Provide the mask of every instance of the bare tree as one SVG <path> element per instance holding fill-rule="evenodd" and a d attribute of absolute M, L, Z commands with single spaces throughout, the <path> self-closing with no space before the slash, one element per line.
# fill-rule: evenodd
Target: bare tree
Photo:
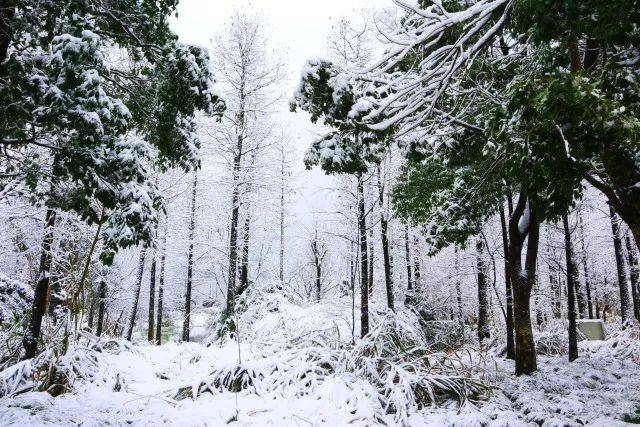
<path fill-rule="evenodd" d="M 324 243 L 319 239 L 317 227 L 310 242 L 311 251 L 315 272 L 315 283 L 316 301 L 320 302 L 321 298 L 324 262 L 328 252 Z"/>
<path fill-rule="evenodd" d="M 620 230 L 620 225 L 615 212 L 611 206 L 609 206 L 613 240 L 617 271 L 618 284 L 620 295 L 620 303 L 622 322 L 624 323 L 632 318 L 632 314 L 631 305 L 629 299 L 628 283 L 626 275 Z"/>
<path fill-rule="evenodd" d="M 165 269 L 166 249 L 166 245 L 168 226 L 168 218 L 165 218 L 160 260 L 160 270 L 159 281 L 158 298 L 157 315 L 156 324 L 155 341 L 156 345 L 161 345 L 162 337 L 162 326 L 163 314 Z"/>
<path fill-rule="evenodd" d="M 215 39 L 213 51 L 217 62 L 218 76 L 223 87 L 227 104 L 227 110 L 215 137 L 222 153 L 227 159 L 231 172 L 231 195 L 227 284 L 226 317 L 232 316 L 238 291 L 236 284 L 238 271 L 239 231 L 240 208 L 242 204 L 242 187 L 247 169 L 246 155 L 251 155 L 256 158 L 259 150 L 264 147 L 265 132 L 264 123 L 278 96 L 275 90 L 282 75 L 282 67 L 280 63 L 271 63 L 267 56 L 266 40 L 261 19 L 241 11 L 236 11 L 221 33 Z"/>

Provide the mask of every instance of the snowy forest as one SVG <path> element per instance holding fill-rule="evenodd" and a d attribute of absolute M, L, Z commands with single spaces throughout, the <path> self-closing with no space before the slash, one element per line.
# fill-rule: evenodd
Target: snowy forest
<path fill-rule="evenodd" d="M 0 425 L 353 426 L 626 426 L 640 423 L 640 1 L 636 0 L 331 0 L 310 3 L 285 0 L 0 0 Z"/>

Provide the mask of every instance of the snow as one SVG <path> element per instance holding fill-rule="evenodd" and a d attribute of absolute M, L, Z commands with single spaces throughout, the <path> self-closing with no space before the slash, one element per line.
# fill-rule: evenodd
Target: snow
<path fill-rule="evenodd" d="M 530 223 L 530 211 L 529 202 L 527 202 L 523 213 L 519 220 L 518 225 L 518 230 L 521 234 L 525 234 L 528 231 Z"/>
<path fill-rule="evenodd" d="M 452 426 L 548 426 L 565 425 L 622 426 L 621 418 L 640 407 L 640 339 L 640 327 L 636 325 L 625 330 L 612 332 L 607 340 L 599 342 L 579 342 L 580 358 L 570 364 L 564 354 L 538 356 L 539 371 L 530 376 L 513 376 L 513 362 L 497 356 L 492 348 L 480 354 L 471 346 L 457 355 L 458 361 L 481 378 L 492 390 L 476 398 L 460 401 L 439 397 L 436 404 L 417 405 L 410 397 L 410 369 L 420 367 L 404 357 L 411 351 L 389 348 L 386 334 L 394 330 L 406 340 L 420 340 L 414 315 L 400 308 L 395 320 L 383 313 L 373 312 L 371 340 L 359 340 L 351 348 L 350 312 L 345 301 L 334 299 L 321 304 L 302 303 L 271 289 L 249 296 L 252 302 L 240 316 L 238 324 L 240 339 L 210 340 L 199 343 L 170 342 L 161 346 L 152 346 L 143 341 L 132 346 L 116 340 L 99 352 L 84 377 L 77 377 L 68 392 L 57 397 L 38 391 L 3 397 L 0 407 L 0 417 L 4 425 L 136 425 L 217 426 L 232 425 L 255 426 L 345 425 Z M 0 373 L 3 382 L 20 371 L 31 369 L 31 364 L 22 362 Z M 93 354 L 80 348 L 64 359 L 69 367 L 81 355 Z M 425 374 L 422 378 L 446 383 L 452 376 Z M 237 384 L 233 376 L 240 368 L 242 381 L 236 391 L 220 384 Z M 558 321 L 547 333 L 565 336 L 566 332 Z M 398 358 L 407 362 L 388 365 L 392 370 L 380 370 L 379 366 Z M 393 401 L 397 411 L 391 413 L 384 406 Z M 206 317 L 193 313 L 202 325 Z M 463 363 L 466 353 L 472 360 Z M 430 370 L 439 366 L 430 361 Z"/>

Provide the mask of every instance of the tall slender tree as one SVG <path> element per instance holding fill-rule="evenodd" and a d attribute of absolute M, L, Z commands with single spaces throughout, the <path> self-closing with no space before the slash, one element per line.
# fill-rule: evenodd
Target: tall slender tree
<path fill-rule="evenodd" d="M 506 357 L 509 359 L 515 359 L 514 330 L 513 307 L 513 299 L 512 290 L 509 277 L 508 260 L 508 234 L 504 210 L 504 206 L 501 206 L 499 210 L 503 248 L 505 285 L 506 312 L 505 323 L 507 343 L 506 352 Z"/>
<path fill-rule="evenodd" d="M 162 343 L 163 310 L 165 281 L 165 268 L 166 250 L 166 246 L 168 227 L 168 217 L 165 217 L 160 259 L 160 272 L 159 279 L 158 300 L 157 313 L 156 326 L 155 339 L 156 345 L 161 345 Z"/>
<path fill-rule="evenodd" d="M 190 339 L 191 313 L 192 291 L 192 282 L 193 274 L 195 226 L 196 214 L 197 192 L 198 175 L 194 173 L 191 195 L 189 230 L 189 234 L 188 238 L 189 244 L 187 256 L 187 273 L 185 294 L 184 307 L 184 315 L 182 333 L 182 341 L 188 342 Z"/>
<path fill-rule="evenodd" d="M 380 165 L 378 165 L 377 172 L 377 182 L 379 198 L 378 199 L 378 205 L 380 213 L 380 221 L 381 237 L 383 260 L 387 306 L 390 310 L 394 311 L 394 301 L 393 280 L 388 235 L 388 219 L 385 212 L 384 201 L 384 186 L 382 183 L 381 170 Z"/>
<path fill-rule="evenodd" d="M 623 324 L 632 318 L 633 313 L 629 297 L 629 292 L 623 253 L 620 229 L 620 225 L 613 207 L 609 205 L 612 232 L 617 272 L 617 278 L 620 297 L 620 311 Z"/>
<path fill-rule="evenodd" d="M 130 342 L 132 338 L 136 320 L 139 300 L 144 270 L 145 260 L 147 249 L 146 247 L 143 247 L 140 253 L 138 264 L 137 274 L 136 278 L 134 295 L 131 309 L 130 311 L 128 324 L 126 334 L 126 339 Z"/>
<path fill-rule="evenodd" d="M 564 215 L 562 219 L 563 223 L 565 247 L 567 295 L 567 309 L 569 324 L 569 361 L 572 362 L 578 357 L 577 339 L 576 322 L 576 308 L 575 287 L 574 283 L 577 279 L 577 270 L 574 263 L 572 246 L 571 231 L 569 226 L 568 215 Z"/>
<path fill-rule="evenodd" d="M 484 241 L 479 237 L 476 242 L 477 277 L 478 295 L 478 337 L 480 342 L 482 343 L 484 339 L 490 338 L 490 334 L 488 296 L 488 290 L 487 277 L 484 256 Z"/>
<path fill-rule="evenodd" d="M 104 279 L 100 281 L 99 292 L 99 302 L 97 322 L 96 329 L 96 334 L 99 338 L 102 334 L 105 323 L 106 300 L 107 294 L 107 284 Z"/>
<path fill-rule="evenodd" d="M 155 329 L 154 325 L 155 317 L 155 294 L 156 272 L 156 254 L 154 249 L 152 256 L 150 272 L 149 293 L 148 321 L 148 331 L 147 338 L 150 343 L 155 342 L 154 337 Z"/>

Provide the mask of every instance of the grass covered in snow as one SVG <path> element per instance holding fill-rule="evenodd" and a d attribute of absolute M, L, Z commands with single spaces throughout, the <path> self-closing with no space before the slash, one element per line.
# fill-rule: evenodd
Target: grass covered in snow
<path fill-rule="evenodd" d="M 569 363 L 563 355 L 539 357 L 539 372 L 531 376 L 514 377 L 512 363 L 490 352 L 475 352 L 473 342 L 464 348 L 433 352 L 419 326 L 416 316 L 408 310 L 399 311 L 397 318 L 375 313 L 373 331 L 367 339 L 351 343 L 350 306 L 340 299 L 324 304 L 305 304 L 271 289 L 254 290 L 247 297 L 246 308 L 237 318 L 239 335 L 220 340 L 212 337 L 207 344 L 170 342 L 159 347 L 142 344 L 130 346 L 120 341 L 94 342 L 89 335 L 67 353 L 46 366 L 74 368 L 74 359 L 83 367 L 68 379 L 65 390 L 53 398 L 28 371 L 39 372 L 35 361 L 0 372 L 4 392 L 0 402 L 0 422 L 4 425 L 213 425 L 263 425 L 286 426 L 319 425 L 405 425 L 506 426 L 623 425 L 622 418 L 640 408 L 640 366 L 638 358 L 638 327 L 613 333 L 607 341 L 581 343 L 579 360 Z"/>

